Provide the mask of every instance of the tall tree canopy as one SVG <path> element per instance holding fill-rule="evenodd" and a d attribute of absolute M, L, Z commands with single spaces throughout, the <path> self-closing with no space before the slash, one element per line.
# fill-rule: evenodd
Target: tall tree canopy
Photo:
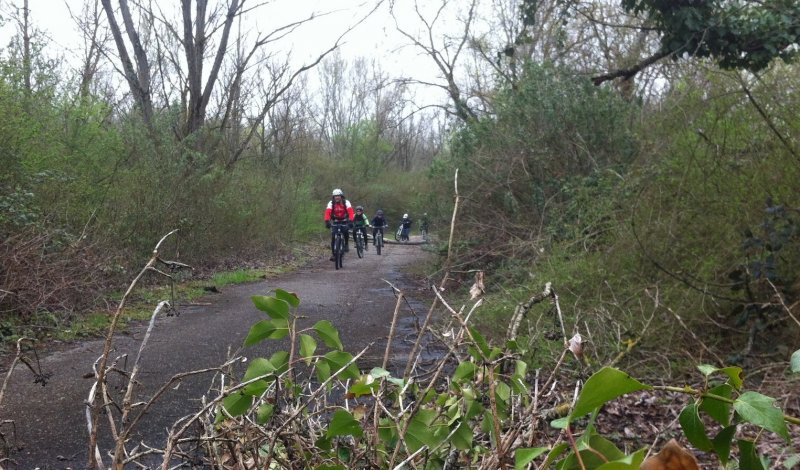
<path fill-rule="evenodd" d="M 679 58 L 685 56 L 713 59 L 721 68 L 760 71 L 767 67 L 772 60 L 778 58 L 788 62 L 796 57 L 800 43 L 800 3 L 792 0 L 622 0 L 622 7 L 628 12 L 643 18 L 645 28 L 652 29 L 660 35 L 660 50 L 633 67 L 593 78 L 596 84 L 619 77 L 630 78 L 646 67 L 665 57 Z"/>

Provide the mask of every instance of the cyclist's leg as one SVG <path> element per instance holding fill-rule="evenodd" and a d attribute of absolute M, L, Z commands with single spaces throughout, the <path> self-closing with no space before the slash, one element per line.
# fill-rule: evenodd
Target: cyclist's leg
<path fill-rule="evenodd" d="M 335 229 L 331 229 L 331 245 L 330 243 L 331 249 L 331 253 L 330 261 L 335 261 L 335 255 L 334 251 L 335 245 Z"/>
<path fill-rule="evenodd" d="M 344 230 L 344 242 L 345 246 L 344 251 L 347 252 L 349 251 L 349 230 Z"/>

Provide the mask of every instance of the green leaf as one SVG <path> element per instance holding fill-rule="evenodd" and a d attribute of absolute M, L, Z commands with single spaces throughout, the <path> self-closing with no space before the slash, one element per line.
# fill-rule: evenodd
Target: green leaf
<path fill-rule="evenodd" d="M 251 298 L 256 308 L 268 314 L 271 318 L 288 320 L 289 316 L 289 304 L 285 301 L 274 297 L 266 296 L 254 296 Z"/>
<path fill-rule="evenodd" d="M 330 451 L 332 447 L 331 442 L 331 438 L 330 438 L 326 436 L 321 437 L 315 441 L 315 446 L 319 449 L 327 451 Z"/>
<path fill-rule="evenodd" d="M 509 406 L 509 400 L 511 393 L 511 389 L 506 383 L 501 381 L 497 381 L 495 389 L 496 397 L 496 403 L 498 412 L 501 416 L 501 419 L 505 419 L 506 417 Z"/>
<path fill-rule="evenodd" d="M 701 450 L 706 452 L 711 450 L 713 446 L 710 440 L 706 434 L 705 426 L 698 413 L 698 407 L 696 403 L 691 403 L 683 409 L 679 416 L 679 421 L 684 433 L 691 444 Z"/>
<path fill-rule="evenodd" d="M 411 418 L 406 436 L 406 441 L 412 453 L 419 449 L 424 445 L 433 448 L 437 446 L 445 436 L 441 436 L 437 434 L 437 429 L 444 425 L 435 425 L 434 420 L 437 414 L 430 410 L 421 409 Z"/>
<path fill-rule="evenodd" d="M 257 414 L 257 422 L 262 425 L 267 423 L 273 415 L 274 410 L 274 406 L 268 403 L 264 403 L 258 407 Z"/>
<path fill-rule="evenodd" d="M 317 347 L 317 343 L 312 336 L 305 334 L 300 334 L 300 355 L 305 361 L 307 365 L 311 363 L 311 360 Z"/>
<path fill-rule="evenodd" d="M 696 367 L 700 370 L 701 373 L 707 377 L 714 373 L 717 369 L 717 368 L 711 365 L 707 364 L 700 364 Z"/>
<path fill-rule="evenodd" d="M 268 360 L 264 358 L 254 358 L 250 363 L 247 369 L 243 378 L 243 381 L 247 381 L 260 376 L 265 376 L 275 371 L 276 370 L 272 363 Z"/>
<path fill-rule="evenodd" d="M 742 388 L 743 380 L 741 376 L 743 370 L 739 367 L 731 367 L 719 368 L 706 364 L 701 364 L 697 368 L 707 377 L 714 373 L 719 372 L 729 376 L 730 384 L 736 388 L 737 390 Z"/>
<path fill-rule="evenodd" d="M 343 346 L 339 337 L 338 331 L 333 326 L 329 320 L 321 320 L 312 327 L 319 334 L 321 339 L 327 346 L 338 350 L 342 350 Z"/>
<path fill-rule="evenodd" d="M 474 400 L 466 400 L 467 407 L 466 418 L 471 419 L 482 414 L 484 410 L 482 405 L 480 401 Z"/>
<path fill-rule="evenodd" d="M 519 393 L 523 393 L 527 392 L 527 384 L 525 383 L 525 379 L 527 371 L 528 366 L 526 362 L 517 360 L 515 370 L 511 378 L 511 384 L 515 392 Z"/>
<path fill-rule="evenodd" d="M 550 426 L 554 428 L 555 429 L 565 429 L 569 426 L 570 419 L 567 415 L 567 417 L 563 417 L 561 418 L 555 419 L 550 422 Z"/>
<path fill-rule="evenodd" d="M 242 415 L 247 412 L 251 405 L 252 405 L 253 397 L 242 393 L 236 392 L 223 399 L 223 406 L 229 415 L 234 417 Z"/>
<path fill-rule="evenodd" d="M 725 427 L 716 435 L 712 441 L 714 448 L 714 450 L 723 465 L 726 466 L 730 457 L 730 453 L 732 441 L 737 429 L 736 425 Z"/>
<path fill-rule="evenodd" d="M 524 470 L 527 466 L 530 463 L 539 456 L 548 451 L 549 449 L 545 447 L 537 447 L 535 448 L 519 448 L 515 450 L 515 470 Z"/>
<path fill-rule="evenodd" d="M 317 361 L 315 365 L 315 369 L 317 378 L 321 383 L 329 379 L 331 375 L 331 369 L 330 364 L 326 361 Z"/>
<path fill-rule="evenodd" d="M 648 448 L 643 448 L 630 455 L 625 456 L 617 460 L 602 464 L 595 470 L 638 470 L 647 454 Z"/>
<path fill-rule="evenodd" d="M 244 343 L 245 346 L 251 346 L 260 342 L 266 339 L 280 339 L 288 335 L 289 331 L 288 326 L 288 320 L 280 319 L 276 319 L 274 320 L 263 320 L 258 322 L 251 327 Z"/>
<path fill-rule="evenodd" d="M 743 387 L 742 369 L 739 367 L 726 367 L 718 370 L 722 373 L 728 376 L 730 380 L 730 384 L 738 390 L 739 390 Z"/>
<path fill-rule="evenodd" d="M 607 402 L 625 394 L 641 390 L 652 390 L 651 386 L 642 383 L 631 377 L 627 374 L 617 369 L 609 367 L 604 367 L 588 379 L 582 390 L 576 403 L 575 407 L 569 417 L 570 421 L 579 418 L 589 413 Z"/>
<path fill-rule="evenodd" d="M 394 447 L 397 436 L 397 427 L 395 423 L 388 418 L 383 418 L 379 419 L 378 434 L 381 440 L 389 447 Z"/>
<path fill-rule="evenodd" d="M 347 391 L 357 397 L 365 395 L 371 395 L 373 391 L 377 390 L 380 386 L 380 382 L 368 375 L 360 377 Z"/>
<path fill-rule="evenodd" d="M 582 468 L 591 469 L 595 469 L 607 462 L 616 461 L 620 461 L 625 458 L 625 454 L 618 449 L 612 442 L 600 436 L 595 434 L 584 442 L 579 441 L 579 453 L 584 466 L 581 466 L 576 455 L 572 453 L 566 457 L 560 467 L 563 470 L 576 470 Z"/>
<path fill-rule="evenodd" d="M 746 440 L 738 440 L 740 455 L 739 468 L 747 470 L 766 470 L 763 465 L 760 458 L 758 456 L 754 442 Z"/>
<path fill-rule="evenodd" d="M 788 470 L 790 470 L 794 468 L 800 464 L 800 454 L 794 454 L 787 458 L 783 463 L 784 468 Z"/>
<path fill-rule="evenodd" d="M 242 389 L 241 388 L 242 393 L 255 397 L 259 397 L 267 390 L 269 386 L 269 382 L 262 380 L 258 380 L 249 384 Z"/>
<path fill-rule="evenodd" d="M 569 450 L 569 443 L 562 443 L 553 447 L 550 451 L 542 464 L 537 468 L 549 468 L 552 463 L 558 458 L 566 451 Z"/>
<path fill-rule="evenodd" d="M 728 426 L 730 423 L 732 404 L 727 402 L 703 396 L 699 409 L 707 414 L 717 422 L 724 426 Z M 711 394 L 726 398 L 731 398 L 733 394 L 733 387 L 726 383 L 713 388 L 708 391 Z"/>
<path fill-rule="evenodd" d="M 271 364 L 275 367 L 276 374 L 282 374 L 288 370 L 289 362 L 289 353 L 286 351 L 277 351 L 271 355 L 269 360 Z"/>
<path fill-rule="evenodd" d="M 451 439 L 452 444 L 458 449 L 466 451 L 472 448 L 473 438 L 473 433 L 471 428 L 466 421 L 461 421 L 453 435 Z"/>
<path fill-rule="evenodd" d="M 466 381 L 464 380 L 470 381 L 474 378 L 477 367 L 474 362 L 461 362 L 457 367 L 453 375 L 453 381 L 455 382 Z"/>
<path fill-rule="evenodd" d="M 325 360 L 329 363 L 331 373 L 334 373 L 346 366 L 354 357 L 349 353 L 341 351 L 333 351 L 324 355 Z M 343 378 L 358 379 L 361 373 L 355 363 L 352 363 L 340 373 L 340 377 Z"/>
<path fill-rule="evenodd" d="M 274 372 L 275 368 L 270 361 L 264 358 L 256 358 L 250 363 L 242 381 L 245 382 L 260 377 L 265 377 Z M 242 389 L 242 393 L 256 397 L 261 396 L 267 389 L 270 382 L 274 381 L 274 377 L 271 377 L 266 380 L 258 380 L 246 386 Z"/>
<path fill-rule="evenodd" d="M 739 415 L 746 421 L 769 430 L 783 437 L 788 442 L 790 438 L 788 432 L 781 410 L 774 406 L 775 399 L 756 392 L 749 391 L 743 394 L 734 402 L 734 408 Z"/>
<path fill-rule="evenodd" d="M 401 388 L 405 386 L 406 384 L 404 379 L 391 377 L 386 380 L 390 383 L 396 385 L 396 386 Z"/>
<path fill-rule="evenodd" d="M 387 378 L 391 376 L 390 372 L 382 368 L 378 367 L 374 367 L 369 373 L 369 375 L 376 379 L 385 378 Z"/>
<path fill-rule="evenodd" d="M 613 461 L 621 459 L 625 457 L 625 454 L 611 441 L 599 435 L 594 434 L 589 440 L 588 446 L 584 445 L 582 449 L 590 448 L 595 452 L 589 452 L 595 455 L 599 452 L 607 461 Z"/>
<path fill-rule="evenodd" d="M 353 417 L 351 413 L 343 409 L 339 409 L 334 413 L 325 436 L 331 438 L 336 436 L 351 435 L 349 436 L 359 437 L 363 435 L 363 431 L 359 422 Z"/>
<path fill-rule="evenodd" d="M 473 327 L 468 327 L 468 329 L 477 346 L 482 354 L 483 358 L 488 358 L 490 354 L 490 350 L 487 342 L 483 336 Z"/>
<path fill-rule="evenodd" d="M 275 297 L 286 302 L 291 306 L 296 308 L 300 305 L 300 300 L 297 294 L 293 292 L 289 292 L 282 289 L 275 289 Z"/>
<path fill-rule="evenodd" d="M 791 369 L 792 373 L 800 373 L 800 350 L 797 350 L 792 354 L 790 364 L 791 362 Z"/>

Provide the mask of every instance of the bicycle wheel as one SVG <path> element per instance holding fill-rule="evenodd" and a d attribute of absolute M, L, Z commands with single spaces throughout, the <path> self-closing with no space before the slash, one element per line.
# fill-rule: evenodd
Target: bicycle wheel
<path fill-rule="evenodd" d="M 402 238 L 402 227 L 401 225 L 395 233 L 395 240 L 399 242 Z"/>
<path fill-rule="evenodd" d="M 364 252 L 364 244 L 363 235 L 359 230 L 357 233 L 356 240 L 356 244 L 357 254 L 359 258 L 363 258 Z"/>
<path fill-rule="evenodd" d="M 380 233 L 376 235 L 375 243 L 376 251 L 377 255 L 381 255 L 381 252 L 383 244 L 383 237 Z"/>
<path fill-rule="evenodd" d="M 337 270 L 341 268 L 342 264 L 344 249 L 342 235 L 337 235 L 334 247 L 335 269 Z"/>

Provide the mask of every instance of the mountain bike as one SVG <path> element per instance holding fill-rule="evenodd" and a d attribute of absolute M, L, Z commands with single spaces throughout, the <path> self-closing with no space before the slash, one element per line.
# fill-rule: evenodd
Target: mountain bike
<path fill-rule="evenodd" d="M 404 229 L 402 222 L 395 234 L 395 240 L 399 242 L 409 241 L 410 229 Z"/>
<path fill-rule="evenodd" d="M 376 254 L 381 255 L 382 248 L 384 245 L 383 233 L 385 228 L 388 228 L 388 225 L 381 227 L 376 227 L 377 229 L 376 233 L 374 237 L 374 244 L 376 248 Z"/>
<path fill-rule="evenodd" d="M 343 258 L 345 250 L 345 246 L 344 235 L 348 229 L 347 223 L 332 223 L 331 228 L 335 235 L 333 249 L 333 253 L 336 271 L 342 267 Z"/>
<path fill-rule="evenodd" d="M 365 241 L 363 232 L 360 228 L 356 227 L 353 231 L 353 236 L 355 241 L 357 254 L 359 258 L 363 258 L 365 247 Z"/>

